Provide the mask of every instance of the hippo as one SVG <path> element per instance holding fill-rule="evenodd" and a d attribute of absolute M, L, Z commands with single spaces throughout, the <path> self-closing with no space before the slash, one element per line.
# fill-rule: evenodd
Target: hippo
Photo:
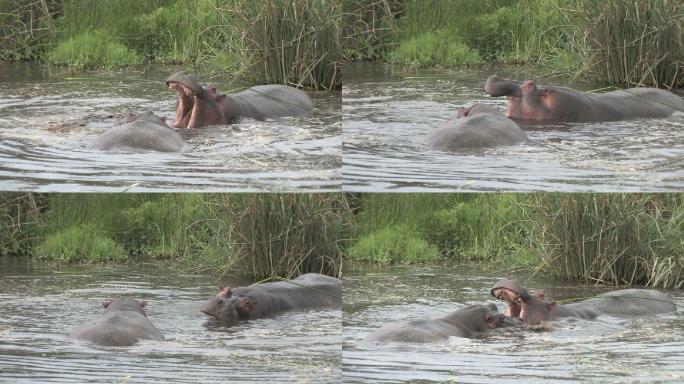
<path fill-rule="evenodd" d="M 257 284 L 244 287 L 228 288 L 221 288 L 217 295 L 209 300 L 201 307 L 201 311 L 220 323 L 227 324 L 233 324 L 242 320 L 252 320 L 269 316 L 281 311 L 290 310 L 300 310 L 327 307 L 340 307 L 342 300 L 342 285 L 340 279 L 316 273 L 308 273 L 291 280 Z"/>
<path fill-rule="evenodd" d="M 125 297 L 115 298 L 102 303 L 105 309 L 104 316 L 77 327 L 70 332 L 68 339 L 82 339 L 98 345 L 107 346 L 132 346 L 140 340 L 150 340 L 163 341 L 164 337 L 156 327 L 148 319 L 143 308 L 148 304 L 144 301 L 139 301 Z"/>
<path fill-rule="evenodd" d="M 676 306 L 668 295 L 660 291 L 648 289 L 625 289 L 604 293 L 592 298 L 574 303 L 562 305 L 551 301 L 545 301 L 543 293 L 530 294 L 517 280 L 505 279 L 497 283 L 491 290 L 492 295 L 507 302 L 508 308 L 505 314 L 509 316 L 519 317 L 524 322 L 530 324 L 536 324 L 561 317 L 573 317 L 587 319 L 593 319 L 601 315 L 608 315 L 620 317 L 640 316 L 669 313 L 676 311 Z"/>
<path fill-rule="evenodd" d="M 420 343 L 445 342 L 451 337 L 469 338 L 487 333 L 492 329 L 502 326 L 505 318 L 504 314 L 498 312 L 495 304 L 484 305 L 474 304 L 462 308 L 450 313 L 443 317 L 434 319 L 425 319 L 402 322 L 389 323 L 367 335 L 366 340 L 378 342 L 397 342 Z"/>
<path fill-rule="evenodd" d="M 289 117 L 296 117 L 305 115 L 313 110 L 313 101 L 305 92 L 289 86 L 274 84 L 254 86 L 244 91 L 229 95 L 218 93 L 213 85 L 202 86 L 192 77 L 182 72 L 177 72 L 166 79 L 166 86 L 178 93 L 178 99 L 175 119 L 171 126 L 175 128 L 196 128 L 210 125 L 229 124 L 234 124 L 242 118 L 250 118 L 262 121 L 268 118 Z"/>
<path fill-rule="evenodd" d="M 453 151 L 486 148 L 498 146 L 518 144 L 527 141 L 527 136 L 516 123 L 491 106 L 484 104 L 475 104 L 468 108 L 460 108 L 457 119 L 451 119 L 430 134 L 429 143 L 432 148 Z"/>
<path fill-rule="evenodd" d="M 676 111 L 684 111 L 684 100 L 672 93 L 661 89 L 653 88 L 633 88 L 603 93 L 586 93 L 564 87 L 537 85 L 534 80 L 527 80 L 523 82 L 507 79 L 494 75 L 488 78 L 484 86 L 485 92 L 494 97 L 507 96 L 508 102 L 507 117 L 519 120 L 583 122 L 621 120 L 639 118 L 656 118 L 667 117 Z"/>
<path fill-rule="evenodd" d="M 93 149 L 110 151 L 111 150 L 132 151 L 136 152 L 143 151 L 178 152 L 182 150 L 184 146 L 184 142 L 181 136 L 167 125 L 164 118 L 161 118 L 148 111 L 143 113 L 135 114 L 129 113 L 120 124 L 109 129 L 89 144 L 88 148 Z"/>

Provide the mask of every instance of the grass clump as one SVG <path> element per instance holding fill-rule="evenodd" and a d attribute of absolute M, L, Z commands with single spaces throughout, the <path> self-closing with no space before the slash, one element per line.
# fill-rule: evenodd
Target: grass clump
<path fill-rule="evenodd" d="M 127 256 L 123 247 L 118 244 L 97 228 L 90 225 L 71 226 L 65 230 L 50 234 L 41 242 L 37 246 L 35 250 L 35 256 L 39 259 L 54 261 L 63 263 L 84 262 L 90 263 L 105 262 L 114 262 L 126 260 Z"/>
<path fill-rule="evenodd" d="M 396 18 L 403 8 L 403 0 L 385 0 L 370 2 L 363 0 L 342 0 L 343 12 L 343 57 L 347 60 L 378 60 L 384 58 L 392 46 L 397 27 Z"/>
<path fill-rule="evenodd" d="M 351 260 L 355 261 L 368 262 L 381 265 L 427 263 L 439 261 L 441 257 L 439 250 L 415 233 L 410 226 L 407 225 L 386 227 L 378 231 L 362 236 L 349 250 L 348 255 Z"/>
<path fill-rule="evenodd" d="M 51 63 L 66 65 L 79 68 L 109 68 L 142 64 L 142 58 L 134 51 L 128 48 L 113 37 L 102 30 L 91 32 L 87 32 L 74 37 L 62 42 L 49 52 L 48 59 Z"/>
<path fill-rule="evenodd" d="M 477 65 L 481 62 L 479 54 L 445 30 L 424 33 L 415 37 L 401 42 L 395 50 L 390 53 L 389 58 L 391 62 L 409 66 L 414 68 L 435 67 L 457 67 Z"/>

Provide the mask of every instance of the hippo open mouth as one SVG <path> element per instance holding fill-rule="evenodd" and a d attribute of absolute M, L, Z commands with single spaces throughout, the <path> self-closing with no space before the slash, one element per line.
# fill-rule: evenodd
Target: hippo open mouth
<path fill-rule="evenodd" d="M 187 128 L 189 125 L 195 103 L 194 97 L 203 95 L 204 89 L 197 81 L 197 80 L 181 72 L 177 72 L 166 79 L 166 85 L 172 90 L 178 92 L 178 103 L 175 118 L 172 124 L 172 127 L 177 128 Z"/>
<path fill-rule="evenodd" d="M 518 280 L 512 279 L 505 279 L 498 282 L 490 291 L 493 296 L 506 302 L 508 307 L 504 313 L 506 316 L 513 317 L 519 317 L 521 314 L 522 306 L 522 302 L 529 299 L 529 294 L 526 289 L 522 286 Z"/>

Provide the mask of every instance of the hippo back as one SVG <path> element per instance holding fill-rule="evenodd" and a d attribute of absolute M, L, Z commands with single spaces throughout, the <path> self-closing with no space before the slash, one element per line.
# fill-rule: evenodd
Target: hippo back
<path fill-rule="evenodd" d="M 613 291 L 601 294 L 596 297 L 575 304 L 575 306 L 591 306 L 600 314 L 619 316 L 641 316 L 674 312 L 676 309 L 674 302 L 667 294 L 656 290 L 644 289 L 625 289 L 623 290 Z M 572 307 L 572 304 L 567 305 Z"/>
<path fill-rule="evenodd" d="M 162 335 L 147 318 L 145 315 L 131 311 L 116 311 L 114 312 L 106 313 L 100 318 L 88 323 L 82 325 L 76 328 L 69 334 L 69 338 L 87 340 L 97 345 L 110 346 L 130 346 L 135 344 L 140 340 L 164 340 Z"/>
<path fill-rule="evenodd" d="M 516 123 L 499 113 L 480 113 L 468 117 L 451 120 L 446 123 L 441 127 L 430 134 L 429 143 L 432 148 L 443 149 L 453 151 L 494 147 L 504 145 L 511 145 L 525 142 L 527 138 L 525 134 Z"/>
<path fill-rule="evenodd" d="M 234 119 L 234 117 L 247 117 L 259 120 L 264 120 L 267 118 L 276 118 L 289 116 L 294 117 L 306 115 L 313 110 L 313 102 L 309 96 L 304 92 L 295 88 L 283 85 L 262 85 L 252 87 L 244 91 L 234 94 L 226 95 L 225 105 L 226 111 L 224 112 L 229 121 Z"/>
<path fill-rule="evenodd" d="M 324 307 L 337 307 L 341 306 L 342 289 L 341 280 L 320 274 L 310 273 L 288 281 L 281 281 L 268 283 L 256 284 L 246 287 L 235 287 L 232 291 L 241 296 L 247 296 L 257 301 L 257 307 L 253 317 L 262 317 L 279 311 L 295 309 L 304 309 Z"/>
<path fill-rule="evenodd" d="M 184 142 L 181 136 L 155 116 L 150 114 L 142 114 L 132 119 L 128 118 L 126 123 L 111 128 L 102 134 L 91 143 L 87 148 L 101 150 L 110 150 L 133 151 L 133 152 L 144 151 L 177 152 L 182 150 Z"/>

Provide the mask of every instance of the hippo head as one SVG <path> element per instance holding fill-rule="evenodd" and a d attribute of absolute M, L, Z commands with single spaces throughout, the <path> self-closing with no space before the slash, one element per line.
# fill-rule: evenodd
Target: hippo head
<path fill-rule="evenodd" d="M 522 321 L 528 324 L 535 325 L 552 319 L 556 317 L 556 303 L 552 301 L 548 302 L 544 300 L 544 293 L 538 292 L 532 295 L 531 295 L 529 299 L 521 302 L 521 307 L 519 316 Z"/>
<path fill-rule="evenodd" d="M 225 288 L 221 288 L 217 295 L 209 300 L 202 306 L 200 310 L 207 315 L 212 317 L 221 322 L 226 323 L 233 323 L 237 322 L 242 318 L 249 318 L 250 313 L 255 307 L 257 303 L 253 298 L 232 293 L 229 287 Z"/>
<path fill-rule="evenodd" d="M 222 111 L 221 105 L 225 100 L 226 94 L 216 94 L 216 89 L 212 84 L 204 87 L 199 84 L 196 79 L 181 72 L 177 72 L 169 77 L 166 81 L 167 86 L 178 93 L 178 102 L 175 119 L 171 126 L 178 128 L 193 128 L 217 124 L 226 124 L 227 120 Z"/>
<path fill-rule="evenodd" d="M 501 313 L 499 313 L 495 304 L 492 303 L 487 305 L 476 304 L 467 306 L 456 311 L 447 316 L 445 320 L 468 326 L 473 331 L 482 333 L 501 326 L 504 324 L 505 316 Z"/>
<path fill-rule="evenodd" d="M 562 87 L 553 87 L 539 86 L 533 79 L 522 82 L 507 79 L 494 75 L 488 78 L 483 89 L 492 97 L 507 96 L 508 104 L 506 114 L 509 118 L 525 120 L 565 120 L 567 115 L 572 115 L 577 113 L 575 106 L 579 105 L 577 101 L 578 92 Z"/>
<path fill-rule="evenodd" d="M 523 322 L 534 325 L 551 319 L 556 316 L 556 302 L 545 302 L 543 292 L 537 292 L 530 294 L 521 284 L 518 280 L 512 279 L 504 279 L 495 284 L 491 290 L 491 294 L 496 297 L 503 300 L 507 303 L 508 307 L 505 314 L 507 316 L 520 318 Z"/>
<path fill-rule="evenodd" d="M 490 292 L 495 297 L 505 301 L 508 306 L 505 315 L 512 317 L 519 317 L 521 309 L 521 302 L 528 300 L 530 296 L 526 289 L 521 284 L 518 280 L 512 279 L 503 279 L 494 285 Z"/>
<path fill-rule="evenodd" d="M 134 121 L 144 121 L 148 122 L 162 125 L 168 127 L 166 123 L 166 117 L 160 117 L 154 114 L 150 111 L 146 111 L 138 114 L 128 112 L 130 113 L 125 114 L 120 124 L 130 123 Z"/>
<path fill-rule="evenodd" d="M 124 297 L 114 299 L 105 301 L 102 304 L 105 309 L 105 313 L 109 312 L 118 311 L 134 311 L 146 316 L 143 308 L 147 305 L 147 301 L 135 300 L 130 298 Z"/>
<path fill-rule="evenodd" d="M 461 118 L 472 116 L 479 114 L 486 113 L 500 113 L 495 107 L 485 104 L 480 103 L 476 103 L 469 107 L 463 107 L 458 109 L 458 117 Z"/>

